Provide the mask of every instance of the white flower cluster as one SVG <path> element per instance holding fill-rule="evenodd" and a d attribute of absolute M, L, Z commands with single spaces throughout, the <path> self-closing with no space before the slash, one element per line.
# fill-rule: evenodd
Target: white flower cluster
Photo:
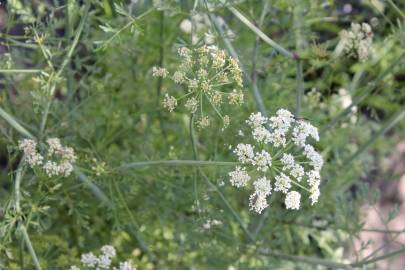
<path fill-rule="evenodd" d="M 252 137 L 252 144 L 239 143 L 233 150 L 240 163 L 233 171 L 229 172 L 230 182 L 233 186 L 240 188 L 248 185 L 252 178 L 257 178 L 253 183 L 254 192 L 249 197 L 251 210 L 261 213 L 268 205 L 267 198 L 273 191 L 285 194 L 285 205 L 287 209 L 293 209 L 298 210 L 300 207 L 301 193 L 297 192 L 303 190 L 308 193 L 312 204 L 316 203 L 320 194 L 319 188 L 320 182 L 320 171 L 323 165 L 323 158 L 310 143 L 310 140 L 319 141 L 319 136 L 317 128 L 305 121 L 297 119 L 287 110 L 281 109 L 276 112 L 276 115 L 269 118 L 265 117 L 260 113 L 252 113 L 246 122 L 249 125 Z M 272 187 L 271 179 L 274 179 L 274 187 Z"/>
<path fill-rule="evenodd" d="M 343 52 L 349 56 L 359 59 L 360 61 L 364 61 L 368 59 L 372 52 L 372 43 L 373 33 L 370 25 L 366 23 L 359 24 L 357 23 L 351 23 L 351 30 L 345 30 L 341 31 L 340 35 L 341 39 L 341 45 L 343 48 Z"/>
<path fill-rule="evenodd" d="M 153 67 L 152 72 L 152 76 L 164 78 L 168 76 L 174 83 L 186 89 L 186 93 L 180 97 L 175 97 L 166 93 L 162 102 L 163 107 L 172 112 L 177 106 L 179 101 L 184 100 L 184 106 L 189 113 L 200 115 L 196 123 L 200 128 L 204 128 L 210 125 L 210 118 L 206 113 L 204 116 L 204 104 L 209 104 L 213 110 L 223 121 L 224 128 L 229 125 L 230 119 L 228 115 L 222 115 L 221 110 L 222 104 L 227 103 L 230 105 L 242 105 L 244 96 L 242 90 L 243 85 L 242 80 L 242 73 L 235 59 L 226 55 L 225 51 L 221 50 L 214 46 L 209 47 L 205 45 L 195 49 L 189 49 L 185 47 L 179 48 L 178 52 L 181 62 L 179 68 L 171 76 L 165 68 L 159 67 Z"/>
<path fill-rule="evenodd" d="M 120 262 L 117 267 L 111 267 L 112 261 L 116 255 L 116 251 L 114 247 L 110 245 L 105 245 L 100 249 L 101 253 L 98 257 L 91 252 L 81 255 L 81 262 L 83 267 L 86 267 L 86 269 L 94 269 L 99 270 L 103 269 L 122 270 L 137 270 L 130 262 L 126 261 Z M 80 268 L 75 265 L 72 265 L 69 270 L 80 270 Z"/>
<path fill-rule="evenodd" d="M 31 139 L 24 139 L 19 142 L 18 148 L 24 152 L 24 157 L 27 163 L 32 167 L 41 167 L 49 177 L 58 176 L 69 176 L 73 170 L 73 164 L 75 163 L 76 157 L 73 148 L 69 147 L 63 146 L 58 138 L 48 138 L 46 142 L 47 142 L 48 148 L 46 157 L 46 161 L 44 162 L 45 158 L 38 152 L 37 147 L 37 142 Z"/>
<path fill-rule="evenodd" d="M 217 226 L 221 226 L 223 224 L 222 221 L 214 219 L 208 219 L 202 226 L 203 229 L 206 230 L 210 230 L 212 227 Z"/>

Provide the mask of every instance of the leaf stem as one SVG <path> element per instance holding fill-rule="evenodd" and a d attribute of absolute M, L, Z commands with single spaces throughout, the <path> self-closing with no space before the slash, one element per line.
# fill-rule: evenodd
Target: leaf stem
<path fill-rule="evenodd" d="M 233 166 L 239 164 L 236 162 L 229 162 L 213 161 L 191 160 L 155 160 L 151 161 L 145 161 L 135 162 L 124 164 L 118 167 L 117 170 L 122 171 L 146 167 L 159 166 L 163 165 L 166 166 L 195 166 L 199 167 L 206 166 Z"/>
<path fill-rule="evenodd" d="M 289 58 L 294 59 L 294 60 L 299 59 L 298 55 L 292 53 L 271 39 L 252 23 L 242 14 L 236 9 L 233 7 L 228 7 L 229 10 L 243 23 L 249 28 L 257 35 L 268 44 L 281 54 Z"/>

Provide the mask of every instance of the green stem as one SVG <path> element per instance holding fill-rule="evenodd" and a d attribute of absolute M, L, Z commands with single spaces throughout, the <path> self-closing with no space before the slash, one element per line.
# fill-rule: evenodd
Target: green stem
<path fill-rule="evenodd" d="M 252 85 L 252 90 L 254 99 L 257 106 L 260 112 L 265 116 L 267 116 L 267 111 L 264 105 L 263 99 L 261 95 L 260 91 L 257 85 L 257 83 L 253 82 L 251 77 L 247 75 L 246 70 L 246 69 L 240 61 L 239 60 L 239 65 L 241 70 L 244 72 L 242 72 L 245 81 Z M 229 54 L 234 58 L 238 60 L 238 55 L 229 39 L 225 37 L 227 36 L 226 35 L 220 25 L 220 24 L 215 17 L 211 14 L 205 17 L 209 19 L 206 19 L 211 22 L 215 29 L 223 40 Z"/>
<path fill-rule="evenodd" d="M 333 269 L 352 269 L 354 268 L 350 265 L 327 260 L 310 257 L 297 256 L 293 255 L 285 254 L 280 252 L 262 248 L 260 248 L 257 250 L 259 254 L 267 256 L 274 256 L 282 259 L 291 261 L 295 262 L 299 262 L 306 263 L 312 265 L 320 265 Z"/>
<path fill-rule="evenodd" d="M 19 229 L 20 229 L 22 233 L 23 239 L 26 245 L 34 263 L 35 267 L 37 270 L 41 270 L 41 266 L 40 265 L 34 249 L 32 245 L 24 224 L 21 221 L 21 217 L 20 219 L 21 213 L 20 198 L 21 190 L 20 192 L 21 181 L 23 176 L 25 160 L 25 156 L 23 156 L 18 166 L 16 174 L 15 183 L 15 211 L 17 215 L 20 224 L 19 225 Z"/>
<path fill-rule="evenodd" d="M 297 65 L 296 78 L 297 82 L 296 99 L 296 107 L 295 116 L 298 117 L 299 117 L 301 110 L 302 97 L 303 95 L 304 89 L 303 70 L 303 64 L 302 60 L 298 60 L 296 64 Z"/>
<path fill-rule="evenodd" d="M 196 162 L 197 160 L 197 150 L 195 140 L 193 125 L 194 125 L 194 114 L 192 114 L 189 121 L 189 129 L 190 139 L 192 146 L 193 154 L 193 158 Z"/>
<path fill-rule="evenodd" d="M 119 197 L 127 213 L 134 228 L 134 235 L 138 242 L 142 250 L 149 255 L 150 259 L 155 260 L 156 256 L 153 254 L 145 243 L 142 237 L 138 232 L 139 232 L 139 226 L 133 214 L 129 208 L 118 184 L 113 180 L 116 189 Z"/>
<path fill-rule="evenodd" d="M 405 15 L 392 0 L 387 0 L 387 1 L 392 8 L 404 19 L 405 19 Z"/>
<path fill-rule="evenodd" d="M 40 73 L 44 71 L 40 69 L 0 69 L 0 73 L 6 73 L 4 74 L 13 73 Z"/>
<path fill-rule="evenodd" d="M 60 77 L 68 63 L 69 63 L 75 49 L 78 44 L 85 22 L 87 19 L 90 3 L 88 3 L 85 7 L 84 14 L 77 29 L 76 33 L 71 46 L 60 67 L 58 71 L 55 76 L 55 79 L 58 79 Z M 40 126 L 39 135 L 40 140 L 42 136 L 45 129 L 46 124 L 53 96 L 56 86 L 55 82 L 52 82 L 49 95 L 50 95 L 50 100 L 46 103 L 41 122 Z"/>
<path fill-rule="evenodd" d="M 36 269 L 37 270 L 42 270 L 38 259 L 34 249 L 32 245 L 29 237 L 25 227 L 22 223 L 20 226 L 21 233 L 22 231 L 23 238 L 25 242 L 29 252 L 31 256 Z"/>
<path fill-rule="evenodd" d="M 275 42 L 265 34 L 236 9 L 233 7 L 228 7 L 229 10 L 243 23 L 249 28 L 257 35 L 263 40 L 277 51 L 283 55 L 289 58 L 293 59 L 297 59 L 299 57 L 298 56 L 290 52 L 280 45 Z"/>
<path fill-rule="evenodd" d="M 124 164 L 118 167 L 117 170 L 119 171 L 123 171 L 131 169 L 143 168 L 144 167 L 159 166 L 163 165 L 168 166 L 195 166 L 199 167 L 206 166 L 233 166 L 239 164 L 235 162 L 208 161 L 192 160 L 155 160 L 153 161 L 143 161 Z"/>
<path fill-rule="evenodd" d="M 34 139 L 35 137 L 28 131 L 22 126 L 18 123 L 16 119 L 1 108 L 0 109 L 0 116 L 14 128 L 24 136 L 29 138 Z"/>
<path fill-rule="evenodd" d="M 405 247 L 403 247 L 395 251 L 369 260 L 352 263 L 351 266 L 356 267 L 361 267 L 373 263 L 389 258 L 405 253 Z"/>
<path fill-rule="evenodd" d="M 89 188 L 92 193 L 101 201 L 106 204 L 109 208 L 113 208 L 113 204 L 111 201 L 100 188 L 96 185 L 85 175 L 78 169 L 80 168 L 75 167 L 74 170 L 74 172 L 80 181 L 88 188 Z"/>

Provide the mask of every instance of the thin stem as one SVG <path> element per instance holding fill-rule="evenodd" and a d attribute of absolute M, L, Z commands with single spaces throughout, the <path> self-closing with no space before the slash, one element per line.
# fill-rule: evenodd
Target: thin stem
<path fill-rule="evenodd" d="M 243 15 L 237 10 L 233 7 L 228 7 L 229 10 L 243 23 L 249 28 L 257 35 L 263 40 L 277 51 L 283 55 L 289 58 L 294 59 L 299 59 L 298 55 L 292 53 L 280 45 L 275 42 L 265 34 L 258 28 L 252 23 Z"/>
<path fill-rule="evenodd" d="M 310 257 L 297 256 L 293 255 L 285 254 L 280 252 L 262 248 L 260 248 L 257 250 L 259 254 L 267 256 L 272 256 L 279 257 L 279 258 L 291 261 L 298 262 L 306 263 L 312 265 L 320 265 L 334 269 L 352 269 L 354 268 L 350 265 L 342 263 L 335 262 L 327 260 Z"/>
<path fill-rule="evenodd" d="M 35 138 L 33 135 L 22 126 L 20 125 L 16 119 L 1 108 L 0 109 L 0 116 L 14 128 L 24 136 L 32 139 Z"/>
<path fill-rule="evenodd" d="M 194 123 L 194 114 L 192 114 L 189 121 L 189 130 L 190 140 L 192 145 L 193 157 L 194 160 L 197 160 L 197 152 L 195 139 L 194 135 L 194 131 L 193 127 Z"/>
<path fill-rule="evenodd" d="M 90 3 L 87 3 L 85 7 L 84 14 L 80 22 L 74 38 L 72 44 L 59 69 L 55 76 L 55 79 L 58 79 L 60 77 L 68 63 L 69 63 L 75 49 L 77 45 L 83 29 L 84 28 L 84 24 L 87 19 Z M 39 135 L 40 140 L 42 136 L 45 129 L 46 124 L 51 104 L 53 95 L 56 87 L 56 83 L 52 82 L 49 95 L 50 95 L 50 100 L 46 103 L 41 122 L 40 126 Z"/>
<path fill-rule="evenodd" d="M 392 0 L 387 0 L 387 1 L 392 8 L 404 19 L 405 19 L 405 15 Z"/>
<path fill-rule="evenodd" d="M 40 69 L 0 69 L 0 73 L 6 74 L 11 73 L 40 73 L 44 71 Z"/>
<path fill-rule="evenodd" d="M 303 8 L 301 0 L 295 0 L 294 6 L 293 23 L 294 30 L 295 34 L 296 44 L 295 49 L 297 50 L 295 51 L 300 53 L 304 48 L 304 42 L 302 34 L 303 31 L 302 28 L 304 24 L 303 19 Z M 296 104 L 295 117 L 299 117 L 301 110 L 302 97 L 304 92 L 303 64 L 302 60 L 298 59 L 296 65 L 296 80 L 297 84 L 296 93 Z"/>
<path fill-rule="evenodd" d="M 225 197 L 221 190 L 214 184 L 210 181 L 208 177 L 201 171 L 201 173 L 204 178 L 210 187 L 214 189 L 217 192 L 224 203 L 225 205 L 234 217 L 238 223 L 241 228 L 249 239 L 250 242 L 255 243 L 255 238 L 250 232 L 247 227 L 244 223 L 240 217 Z"/>
<path fill-rule="evenodd" d="M 351 266 L 355 267 L 359 267 L 367 265 L 373 263 L 389 258 L 405 253 L 405 247 L 404 247 L 395 251 L 369 260 L 352 263 Z"/>
<path fill-rule="evenodd" d="M 125 171 L 125 170 L 141 168 L 145 167 L 162 166 L 160 165 L 173 166 L 195 166 L 199 167 L 206 166 L 234 166 L 238 164 L 239 163 L 233 162 L 210 161 L 192 160 L 156 160 L 152 161 L 143 161 L 124 164 L 118 167 L 117 170 L 120 171 Z"/>
<path fill-rule="evenodd" d="M 252 62 L 252 68 L 251 81 L 254 97 L 259 108 L 264 116 L 267 116 L 267 112 L 263 101 L 257 85 L 257 72 L 256 67 L 258 55 L 258 53 L 260 45 L 260 37 L 256 36 L 253 53 Z M 269 3 L 267 0 L 264 5 L 263 10 L 260 17 L 258 27 L 262 27 L 265 18 L 268 11 L 268 7 Z"/>
<path fill-rule="evenodd" d="M 113 180 L 116 189 L 119 197 L 124 206 L 125 209 L 127 213 L 134 228 L 134 234 L 136 239 L 137 239 L 140 246 L 143 251 L 149 255 L 150 259 L 155 260 L 156 256 L 153 254 L 145 243 L 142 237 L 138 232 L 139 230 L 139 226 L 134 217 L 133 214 L 129 208 L 123 195 L 120 188 L 115 180 Z"/>
<path fill-rule="evenodd" d="M 23 156 L 18 166 L 15 179 L 15 202 L 14 200 L 15 211 L 17 215 L 19 222 L 19 229 L 20 229 L 22 233 L 23 239 L 26 245 L 34 263 L 35 267 L 37 270 L 41 270 L 41 266 L 40 265 L 34 249 L 32 245 L 24 224 L 21 221 L 21 209 L 20 202 L 21 198 L 20 196 L 21 192 L 20 190 L 21 182 L 23 177 L 25 160 L 25 156 Z"/>
<path fill-rule="evenodd" d="M 254 95 L 255 102 L 260 112 L 265 116 L 267 116 L 267 111 L 264 105 L 263 99 L 262 99 L 260 91 L 257 85 L 258 84 L 253 83 L 252 79 L 247 75 L 246 68 L 245 69 L 243 65 L 239 60 L 239 66 L 242 71 L 244 78 L 245 81 L 252 85 L 253 97 Z M 229 54 L 234 58 L 238 60 L 238 55 L 229 39 L 226 36 L 221 26 L 215 17 L 211 14 L 207 15 L 209 16 L 206 15 L 207 20 L 211 22 L 215 29 L 219 34 L 220 37 L 222 38 L 225 45 Z"/>
<path fill-rule="evenodd" d="M 298 60 L 296 64 L 297 65 L 296 78 L 297 83 L 296 98 L 296 105 L 295 116 L 298 117 L 299 117 L 301 110 L 302 97 L 303 95 L 304 89 L 303 70 L 303 64 L 302 60 Z"/>
<path fill-rule="evenodd" d="M 34 249 L 32 245 L 26 229 L 24 225 L 22 224 L 20 224 L 20 229 L 22 233 L 23 238 L 25 242 L 29 252 L 31 256 L 36 269 L 37 270 L 42 270 L 38 259 Z"/>
<path fill-rule="evenodd" d="M 92 193 L 101 201 L 106 204 L 109 208 L 113 208 L 113 204 L 111 201 L 99 187 L 92 182 L 91 181 L 91 180 L 79 170 L 79 168 L 75 167 L 74 170 L 74 172 L 80 181 L 88 188 L 89 188 Z"/>
<path fill-rule="evenodd" d="M 159 22 L 159 55 L 158 66 L 161 67 L 163 66 L 164 56 L 164 20 L 165 18 L 164 11 L 160 11 Z M 159 104 L 161 95 L 161 91 L 163 82 L 163 78 L 159 75 L 156 88 L 156 106 L 159 107 Z M 158 114 L 159 123 L 162 134 L 166 141 L 167 136 L 163 123 L 162 114 L 160 110 L 157 112 Z"/>

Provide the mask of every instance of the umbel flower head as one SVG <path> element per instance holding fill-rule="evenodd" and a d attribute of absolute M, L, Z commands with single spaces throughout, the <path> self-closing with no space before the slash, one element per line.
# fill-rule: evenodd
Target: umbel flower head
<path fill-rule="evenodd" d="M 341 31 L 340 36 L 341 40 L 339 45 L 342 46 L 343 52 L 347 55 L 363 61 L 367 60 L 371 56 L 372 50 L 372 43 L 373 33 L 370 25 L 366 23 L 359 24 L 357 23 L 351 23 L 351 30 L 345 30 Z"/>
<path fill-rule="evenodd" d="M 87 253 L 81 255 L 81 262 L 84 269 L 93 269 L 97 270 L 100 269 L 123 270 L 136 270 L 136 268 L 128 261 L 119 262 L 118 267 L 112 267 L 112 263 L 115 256 L 116 258 L 116 251 L 114 247 L 110 245 L 105 245 L 100 249 L 101 253 L 98 257 L 91 252 Z M 79 270 L 82 268 L 72 265 L 69 270 Z"/>
<path fill-rule="evenodd" d="M 169 78 L 180 87 L 185 90 L 184 94 L 178 97 L 166 93 L 162 102 L 164 108 L 171 112 L 176 109 L 179 103 L 183 103 L 186 110 L 193 114 L 198 115 L 197 125 L 201 128 L 209 126 L 211 122 L 209 111 L 213 111 L 222 119 L 224 127 L 228 126 L 230 122 L 229 116 L 221 114 L 221 108 L 223 104 L 234 105 L 242 105 L 244 96 L 242 90 L 243 85 L 242 80 L 242 73 L 238 65 L 237 60 L 229 56 L 222 50 L 214 46 L 208 47 L 205 45 L 195 49 L 190 49 L 186 47 L 182 47 L 178 49 L 178 53 L 181 60 L 181 63 L 176 71 L 169 73 L 164 67 L 153 67 L 152 71 L 152 75 L 156 77 Z M 208 111 L 203 109 L 208 105 L 210 108 Z"/>
<path fill-rule="evenodd" d="M 239 143 L 233 150 L 240 164 L 233 171 L 229 172 L 230 181 L 231 185 L 240 188 L 248 186 L 252 182 L 253 192 L 250 196 L 249 201 L 250 209 L 260 213 L 268 206 L 268 197 L 273 192 L 279 192 L 285 195 L 285 208 L 299 210 L 301 197 L 309 197 L 311 204 L 317 203 L 320 193 L 319 189 L 320 181 L 320 171 L 323 165 L 323 158 L 310 143 L 310 141 L 319 141 L 318 129 L 306 121 L 297 119 L 288 110 L 279 109 L 274 117 L 266 118 L 260 112 L 252 113 L 246 122 L 250 130 L 250 135 L 248 143 Z"/>
<path fill-rule="evenodd" d="M 20 141 L 18 146 L 20 150 L 24 151 L 24 156 L 25 160 L 31 168 L 41 168 L 49 177 L 58 176 L 69 176 L 73 170 L 73 164 L 75 163 L 76 157 L 73 148 L 65 146 L 63 146 L 58 138 L 48 138 L 46 141 L 48 146 L 47 150 L 47 154 L 44 156 L 39 153 L 37 149 L 37 142 L 31 139 L 24 139 Z"/>

